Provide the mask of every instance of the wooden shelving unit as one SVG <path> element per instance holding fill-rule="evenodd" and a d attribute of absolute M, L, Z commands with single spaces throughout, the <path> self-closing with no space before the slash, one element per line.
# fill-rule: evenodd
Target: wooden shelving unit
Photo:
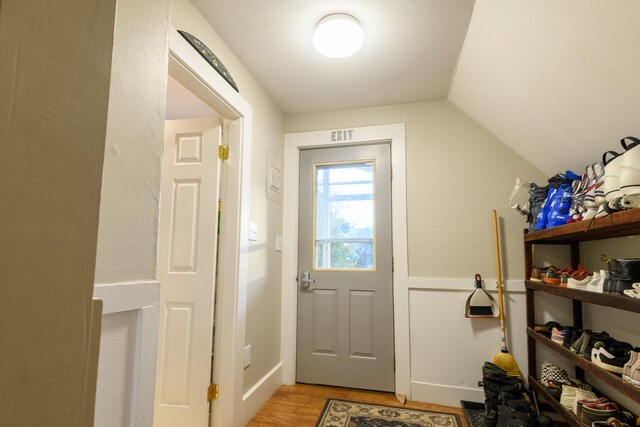
<path fill-rule="evenodd" d="M 583 328 L 582 303 L 595 304 L 640 314 L 640 300 L 621 295 L 596 293 L 583 290 L 567 288 L 526 280 L 527 330 L 529 381 L 531 388 L 561 415 L 572 426 L 577 427 L 581 425 L 579 421 L 571 412 L 564 409 L 556 399 L 550 395 L 535 376 L 537 371 L 536 346 L 543 345 L 566 359 L 575 366 L 577 377 L 584 381 L 585 372 L 599 379 L 609 387 L 640 404 L 640 389 L 623 381 L 620 377 L 605 370 L 533 330 L 535 323 L 535 292 L 541 292 L 569 299 L 572 301 L 573 326 Z M 525 251 L 525 277 L 530 277 L 533 265 L 533 245 L 568 245 L 570 249 L 572 268 L 577 268 L 580 259 L 579 242 L 621 237 L 636 235 L 640 235 L 640 208 L 616 213 L 593 221 L 582 221 L 546 230 L 532 232 L 524 231 Z"/>

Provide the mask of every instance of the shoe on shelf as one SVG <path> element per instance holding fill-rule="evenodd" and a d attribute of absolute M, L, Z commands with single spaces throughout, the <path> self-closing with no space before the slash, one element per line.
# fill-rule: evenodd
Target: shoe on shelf
<path fill-rule="evenodd" d="M 546 276 L 548 271 L 551 269 L 553 270 L 557 269 L 553 266 L 548 266 L 550 267 L 533 267 L 532 270 L 531 275 L 529 280 L 535 282 L 541 283 Z"/>
<path fill-rule="evenodd" d="M 589 405 L 600 404 L 609 402 L 608 398 L 604 397 L 595 397 L 597 398 L 585 399 L 579 399 L 577 400 L 576 411 L 576 415 L 579 419 L 580 418 L 582 414 L 582 410 L 585 405 Z"/>
<path fill-rule="evenodd" d="M 602 161 L 604 165 L 604 179 L 603 190 L 607 201 L 610 201 L 616 198 L 620 198 L 624 195 L 620 191 L 620 182 L 619 178 L 622 166 L 622 162 L 623 158 L 621 154 L 614 151 L 608 151 L 603 154 Z M 608 156 L 612 156 L 609 159 Z"/>
<path fill-rule="evenodd" d="M 588 285 L 593 278 L 593 275 L 590 273 L 585 271 L 580 274 L 576 276 L 571 276 L 567 278 L 567 288 L 573 288 L 586 290 Z"/>
<path fill-rule="evenodd" d="M 561 329 L 554 327 L 552 329 L 551 337 L 552 341 L 560 345 L 563 345 L 567 330 L 563 328 Z"/>
<path fill-rule="evenodd" d="M 561 330 L 565 328 L 557 322 L 553 321 L 551 321 L 541 325 L 535 325 L 534 328 L 535 331 L 547 337 L 547 338 L 551 338 L 552 336 L 552 331 L 555 327 L 556 328 Z"/>
<path fill-rule="evenodd" d="M 602 162 L 596 162 L 586 167 L 587 181 L 588 181 L 583 204 L 583 210 L 593 209 L 604 203 L 606 200 L 604 196 L 603 186 L 604 184 L 604 166 Z"/>
<path fill-rule="evenodd" d="M 626 418 L 624 419 L 626 420 L 622 421 L 615 417 L 612 417 L 607 420 L 608 425 L 612 427 L 630 427 L 630 424 L 625 421 L 627 421 L 633 422 L 633 420 L 629 421 L 631 420 L 626 419 L 629 417 L 622 417 L 622 416 L 619 418 Z M 619 417 L 620 414 L 615 415 Z"/>
<path fill-rule="evenodd" d="M 567 372 L 563 369 L 557 366 L 550 363 L 544 363 L 541 368 L 540 381 L 543 385 L 547 386 L 551 382 L 565 384 L 569 385 L 571 382 Z"/>
<path fill-rule="evenodd" d="M 631 357 L 630 352 L 620 356 L 612 354 L 602 347 L 592 349 L 592 354 L 591 361 L 598 366 L 610 372 L 618 374 L 622 374 L 624 370 L 624 366 L 627 364 Z"/>
<path fill-rule="evenodd" d="M 640 291 L 639 291 L 635 289 L 626 289 L 624 290 L 623 291 L 624 295 L 628 296 L 632 298 L 640 299 Z"/>
<path fill-rule="evenodd" d="M 640 355 L 639 351 L 635 350 L 631 352 L 629 361 L 623 368 L 622 377 L 624 381 L 632 384 L 636 387 L 640 388 Z"/>
<path fill-rule="evenodd" d="M 583 425 L 590 426 L 596 421 L 606 421 L 617 413 L 619 410 L 616 404 L 612 402 L 606 402 L 602 403 L 584 403 L 582 406 L 580 420 Z"/>
<path fill-rule="evenodd" d="M 609 292 L 612 293 L 623 294 L 624 289 L 631 289 L 634 283 L 640 281 L 640 258 L 625 258 L 621 259 L 614 259 L 609 265 L 611 271 L 612 266 L 616 270 L 617 274 L 610 274 L 611 277 L 609 287 Z"/>
<path fill-rule="evenodd" d="M 596 333 L 590 330 L 585 330 L 579 339 L 571 345 L 570 349 L 575 353 L 579 354 L 582 357 L 590 360 L 592 355 L 592 351 L 598 342 L 600 342 L 605 346 L 609 345 L 613 340 L 606 331 Z"/>
<path fill-rule="evenodd" d="M 574 271 L 569 268 L 558 270 L 552 269 L 550 268 L 547 272 L 546 276 L 542 279 L 544 283 L 556 286 L 560 286 L 563 278 L 568 278 L 570 273 Z"/>
<path fill-rule="evenodd" d="M 576 398 L 577 390 L 579 390 L 575 387 L 566 385 L 562 385 L 562 392 L 560 400 L 561 405 L 567 410 L 572 411 L 577 402 Z"/>
<path fill-rule="evenodd" d="M 598 272 L 594 272 L 594 276 L 592 280 L 587 284 L 587 291 L 595 292 L 599 293 L 603 293 L 603 287 L 605 280 L 607 280 L 609 276 L 607 270 L 601 270 Z M 597 279 L 596 277 L 596 273 L 598 273 Z"/>
<path fill-rule="evenodd" d="M 563 346 L 568 349 L 569 349 L 574 342 L 582 335 L 583 329 L 570 326 L 566 326 L 568 327 L 565 327 L 566 332 L 565 334 L 565 338 L 563 342 Z"/>
<path fill-rule="evenodd" d="M 573 181 L 571 185 L 572 185 L 572 200 L 571 205 L 569 210 L 569 214 L 573 220 L 577 220 L 586 209 L 584 207 L 584 202 L 587 191 L 588 179 L 587 172 L 581 176 L 581 178 Z"/>
<path fill-rule="evenodd" d="M 623 366 L 622 379 L 626 382 L 632 382 L 631 379 L 631 370 L 634 365 L 638 362 L 639 358 L 639 352 L 635 351 L 631 351 L 630 353 L 630 357 L 626 364 Z"/>
<path fill-rule="evenodd" d="M 640 139 L 630 136 L 625 138 L 621 141 L 625 147 L 626 151 L 623 156 L 620 174 L 620 190 L 622 194 L 627 195 L 640 193 L 640 147 Z"/>
<path fill-rule="evenodd" d="M 570 183 L 565 184 L 561 184 L 550 206 L 548 215 L 546 228 L 551 228 L 566 224 L 571 217 L 569 213 L 572 201 L 572 188 Z"/>

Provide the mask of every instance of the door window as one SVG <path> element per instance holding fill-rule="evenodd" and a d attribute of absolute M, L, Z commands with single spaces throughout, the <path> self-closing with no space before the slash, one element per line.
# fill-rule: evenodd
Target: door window
<path fill-rule="evenodd" d="M 344 163 L 314 164 L 314 177 L 313 248 L 314 270 L 340 270 L 375 271 L 376 260 L 375 251 L 375 181 L 375 160 Z"/>

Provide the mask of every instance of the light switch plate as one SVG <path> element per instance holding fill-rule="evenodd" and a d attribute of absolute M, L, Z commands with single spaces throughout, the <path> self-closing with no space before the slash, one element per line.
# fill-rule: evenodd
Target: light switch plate
<path fill-rule="evenodd" d="M 247 345 L 244 350 L 244 368 L 247 368 L 251 363 L 251 345 Z"/>
<path fill-rule="evenodd" d="M 275 250 L 278 252 L 282 252 L 283 244 L 283 239 L 281 235 L 276 235 L 275 244 Z"/>
<path fill-rule="evenodd" d="M 274 202 L 281 203 L 282 172 L 282 160 L 272 152 L 267 152 L 267 165 L 266 188 L 266 197 Z"/>
<path fill-rule="evenodd" d="M 257 241 L 258 237 L 258 225 L 255 223 L 250 223 L 249 234 L 249 241 Z"/>

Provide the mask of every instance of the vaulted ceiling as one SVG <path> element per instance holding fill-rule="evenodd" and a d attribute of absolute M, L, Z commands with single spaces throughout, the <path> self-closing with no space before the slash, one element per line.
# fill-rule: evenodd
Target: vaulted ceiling
<path fill-rule="evenodd" d="M 597 161 L 605 150 L 619 150 L 619 140 L 626 135 L 640 135 L 640 38 L 635 27 L 640 20 L 640 0 L 474 0 L 441 0 L 192 0 L 194 4 L 286 114 L 335 110 L 447 98 L 512 148 L 549 175 L 568 169 L 582 172 L 585 164 Z M 336 60 L 324 58 L 313 50 L 311 36 L 317 21 L 334 12 L 350 13 L 360 21 L 365 31 L 365 46 L 351 58 Z"/>

